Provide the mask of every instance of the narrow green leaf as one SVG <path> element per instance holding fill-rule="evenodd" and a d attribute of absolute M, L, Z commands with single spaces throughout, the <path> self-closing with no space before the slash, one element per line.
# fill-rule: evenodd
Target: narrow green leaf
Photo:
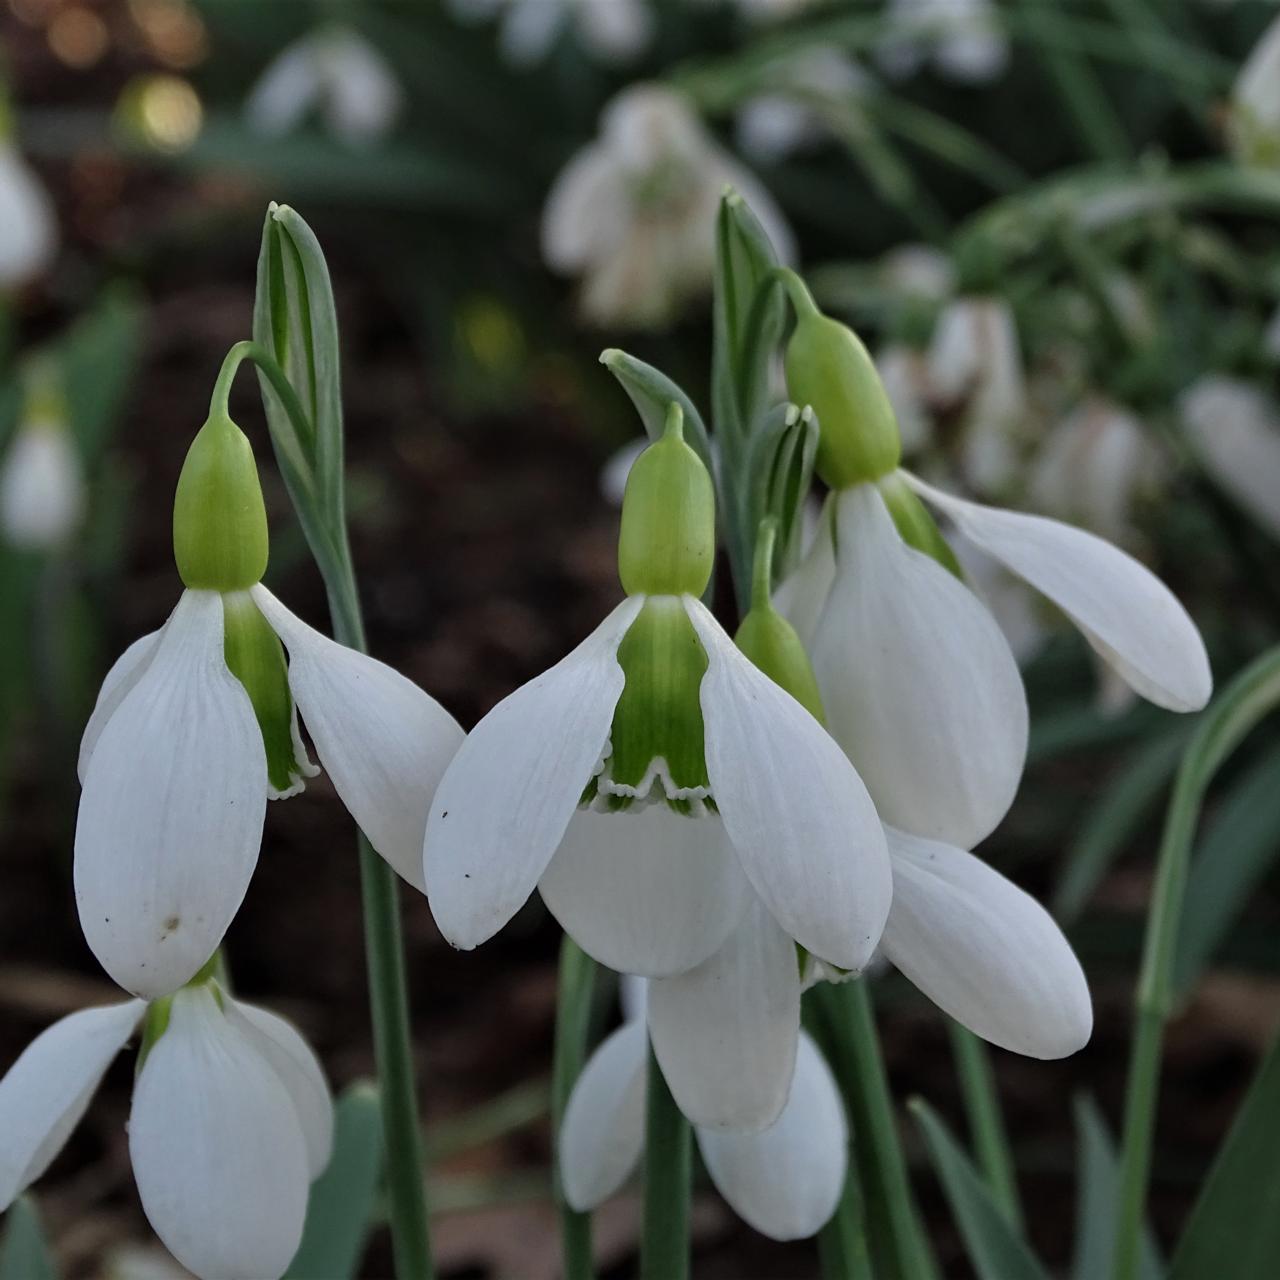
<path fill-rule="evenodd" d="M 3 1233 L 0 1237 L 0 1280 L 57 1280 L 58 1272 L 53 1261 L 34 1202 L 29 1196 L 23 1195 L 13 1203 L 6 1214 Z"/>
<path fill-rule="evenodd" d="M 1280 1131 L 1280 1036 L 1272 1046 L 1253 1083 L 1218 1154 L 1178 1246 L 1170 1273 L 1170 1280 L 1249 1280 L 1274 1275 L 1280 1252 L 1280 1163 L 1275 1152 Z"/>
<path fill-rule="evenodd" d="M 922 1099 L 916 1098 L 908 1104 L 919 1124 L 952 1212 L 964 1240 L 969 1258 L 980 1280 L 1048 1280 L 1048 1274 L 1023 1238 L 1008 1222 L 979 1173 L 939 1116 Z"/>
<path fill-rule="evenodd" d="M 1184 996 L 1193 986 L 1249 896 L 1280 852 L 1280 747 L 1273 747 L 1262 755 L 1232 786 L 1209 822 L 1190 870 L 1175 967 L 1174 986 Z"/>
<path fill-rule="evenodd" d="M 286 1276 L 292 1280 L 346 1280 L 355 1275 L 366 1241 L 383 1166 L 382 1125 L 378 1092 L 371 1082 L 359 1082 L 349 1087 L 336 1104 L 333 1156 L 327 1169 L 311 1187 L 303 1238 Z"/>
<path fill-rule="evenodd" d="M 1074 1255 L 1071 1274 L 1074 1280 L 1094 1280 L 1108 1274 L 1114 1244 L 1120 1179 L 1118 1158 L 1112 1136 L 1092 1096 L 1079 1095 L 1074 1104 L 1078 1148 L 1077 1171 L 1077 1205 Z M 1139 1270 L 1140 1280 L 1161 1280 L 1163 1270 L 1150 1229 L 1144 1226 Z"/>
<path fill-rule="evenodd" d="M 695 450 L 714 478 L 716 471 L 712 459 L 707 431 L 701 415 L 691 399 L 673 380 L 656 368 L 615 347 L 601 352 L 600 361 L 617 379 L 632 401 L 651 440 L 660 439 L 665 426 L 668 407 L 672 402 L 678 403 L 683 410 L 685 439 Z"/>

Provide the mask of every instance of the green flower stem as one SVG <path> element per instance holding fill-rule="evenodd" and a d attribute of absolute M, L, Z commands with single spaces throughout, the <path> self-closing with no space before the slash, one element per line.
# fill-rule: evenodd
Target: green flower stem
<path fill-rule="evenodd" d="M 994 1200 L 1012 1227 L 1021 1228 L 1022 1216 L 1013 1161 L 1003 1121 L 988 1054 L 981 1040 L 957 1022 L 948 1019 L 948 1028 L 974 1151 Z"/>
<path fill-rule="evenodd" d="M 865 1231 L 865 1212 L 855 1168 L 851 1167 L 834 1214 L 818 1234 L 818 1245 L 821 1268 L 825 1280 L 872 1280 L 873 1275 Z"/>
<path fill-rule="evenodd" d="M 640 1267 L 641 1280 L 687 1280 L 689 1273 L 689 1246 L 692 1146 L 691 1126 L 675 1104 L 656 1057 L 650 1047 L 646 1091 L 646 1128 L 644 1170 L 644 1212 Z"/>
<path fill-rule="evenodd" d="M 1120 1194 L 1112 1280 L 1137 1280 L 1140 1268 L 1142 1227 L 1150 1170 L 1164 1027 L 1173 1007 L 1175 966 L 1192 846 L 1205 793 L 1218 768 L 1256 724 L 1280 703 L 1280 650 L 1270 650 L 1241 673 L 1202 716 L 1183 758 L 1165 819 L 1135 1001 L 1136 1020 L 1127 1088 L 1120 1168 Z"/>
<path fill-rule="evenodd" d="M 573 1211 L 565 1201 L 559 1170 L 559 1140 L 568 1099 L 585 1062 L 591 1015 L 596 963 L 566 934 L 561 942 L 552 1085 L 554 1186 L 560 1217 L 564 1280 L 591 1280 L 594 1274 L 590 1215 Z"/>
<path fill-rule="evenodd" d="M 864 1197 L 869 1243 L 876 1275 L 897 1280 L 927 1280 L 937 1274 L 914 1202 L 875 1024 L 868 982 L 862 979 L 839 984 L 822 984 L 813 991 L 825 1019 L 836 1071 L 855 1136 L 854 1148 Z"/>
<path fill-rule="evenodd" d="M 409 1021 L 407 985 L 396 875 L 360 832 L 358 843 L 370 1001 L 384 1127 L 390 1223 L 397 1280 L 429 1280 L 433 1275 L 426 1201 L 422 1127 L 419 1119 Z M 334 638 L 360 653 L 368 650 L 344 521 L 337 527 L 307 526 L 312 552 L 328 590 Z M 284 372 L 262 344 L 244 340 L 231 348 L 215 383 L 211 408 L 224 410 L 235 373 L 244 359 L 251 359 L 279 396 L 299 441 L 310 441 L 314 434 L 298 397 Z"/>

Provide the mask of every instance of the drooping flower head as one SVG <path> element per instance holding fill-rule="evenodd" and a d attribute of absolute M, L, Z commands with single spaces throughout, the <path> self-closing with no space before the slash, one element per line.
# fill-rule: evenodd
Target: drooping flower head
<path fill-rule="evenodd" d="M 655 24 L 648 0 L 448 0 L 448 7 L 463 21 L 483 20 L 502 12 L 499 46 L 504 57 L 512 66 L 525 67 L 537 64 L 549 55 L 559 38 L 568 28 L 591 55 L 605 63 L 623 63 L 640 55 L 651 41 Z"/>
<path fill-rule="evenodd" d="M 874 949 L 888 906 L 888 870 L 881 827 L 857 773 L 807 709 L 743 656 L 698 598 L 710 576 L 714 545 L 714 508 L 710 476 L 683 436 L 679 410 L 674 407 L 664 435 L 641 455 L 628 477 L 619 548 L 620 577 L 629 597 L 569 657 L 498 704 L 472 731 L 440 784 L 428 824 L 424 856 L 428 894 L 440 930 L 456 947 L 472 948 L 502 927 L 537 886 L 560 923 L 591 955 L 621 971 L 661 977 L 690 971 L 718 952 L 757 901 L 796 965 L 792 941 L 844 968 L 861 969 Z"/>
<path fill-rule="evenodd" d="M 309 1185 L 329 1164 L 334 1118 L 328 1084 L 313 1053 L 294 1026 L 266 1010 L 236 1000 L 204 975 L 189 987 L 150 1005 L 139 1000 L 76 1012 L 49 1027 L 26 1048 L 0 1081 L 0 1213 L 47 1169 L 81 1120 L 111 1062 L 141 1026 L 144 1035 L 129 1124 L 130 1156 L 144 1212 L 169 1251 L 201 1280 L 274 1280 L 285 1272 L 301 1240 Z"/>
<path fill-rule="evenodd" d="M 16 289 L 41 274 L 52 261 L 58 246 L 58 224 L 53 203 L 45 187 L 18 150 L 14 132 L 13 114 L 3 86 L 0 81 L 0 232 L 0 290 Z"/>
<path fill-rule="evenodd" d="M 207 962 L 241 903 L 257 860 L 267 799 L 294 795 L 318 769 L 309 760 L 298 729 L 299 710 L 339 795 L 377 850 L 408 880 L 421 888 L 421 842 L 429 796 L 463 734 L 451 717 L 415 685 L 382 663 L 328 639 L 293 615 L 261 583 L 269 552 L 266 514 L 250 443 L 225 413 L 215 412 L 195 437 L 179 480 L 174 509 L 174 556 L 186 590 L 163 628 L 133 643 L 107 675 L 80 745 L 80 776 L 83 788 L 76 830 L 75 885 L 82 927 L 98 959 L 120 986 L 150 998 L 172 993 Z"/>

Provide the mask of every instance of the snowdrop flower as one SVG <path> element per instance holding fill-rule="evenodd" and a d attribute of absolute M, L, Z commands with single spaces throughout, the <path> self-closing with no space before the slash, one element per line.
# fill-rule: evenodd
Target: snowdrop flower
<path fill-rule="evenodd" d="M 42 273 L 53 259 L 59 239 L 56 215 L 52 201 L 46 189 L 19 152 L 12 134 L 12 120 L 7 104 L 0 99 L 0 229 L 0 290 L 17 288 Z"/>
<path fill-rule="evenodd" d="M 245 104 L 247 121 L 257 132 L 274 136 L 294 131 L 313 110 L 319 112 L 330 134 L 352 147 L 378 140 L 391 130 L 401 110 L 403 93 L 394 73 L 381 54 L 368 40 L 344 25 L 328 25 L 309 32 L 285 48 L 262 74 Z"/>
<path fill-rule="evenodd" d="M 1139 694 L 1166 708 L 1188 712 L 1204 706 L 1212 687 L 1204 644 L 1181 604 L 1144 566 L 1093 534 L 1040 516 L 992 508 L 957 498 L 898 468 L 900 449 L 893 413 L 866 350 L 850 330 L 820 314 L 796 276 L 790 282 L 799 318 L 785 358 L 791 399 L 815 408 L 821 428 L 817 469 L 832 490 L 822 526 L 802 564 L 779 590 L 779 603 L 810 650 L 830 729 L 857 767 L 885 824 L 918 837 L 970 850 L 996 827 L 1013 800 L 1025 758 L 1028 725 L 1025 696 L 1014 655 L 988 609 L 960 579 L 952 552 L 923 504 L 939 511 L 959 534 L 1058 605 L 1096 650 Z"/>
<path fill-rule="evenodd" d="M 1027 412 L 1028 401 L 1015 321 L 1007 302 L 993 297 L 967 297 L 950 302 L 940 314 L 925 361 L 932 399 L 960 416 L 960 466 L 968 483 L 980 492 L 999 491 L 1008 485 L 1018 470 L 1018 434 Z"/>
<path fill-rule="evenodd" d="M 782 61 L 771 78 L 769 91 L 750 97 L 737 114 L 736 129 L 739 148 L 760 163 L 771 164 L 821 144 L 830 135 L 825 115 L 829 110 L 843 108 L 872 86 L 866 72 L 851 58 L 833 48 L 813 48 Z"/>
<path fill-rule="evenodd" d="M 135 1080 L 129 1127 L 129 1151 L 143 1209 L 160 1239 L 179 1262 L 202 1280 L 265 1280 L 283 1275 L 301 1240 L 309 1186 L 330 1161 L 333 1119 L 329 1089 L 316 1058 L 294 1026 L 266 1010 L 237 1001 L 208 980 L 150 1006 L 139 1000 L 77 1012 L 50 1026 L 27 1047 L 0 1082 L 0 1212 L 47 1169 L 83 1116 L 109 1065 L 142 1024 L 145 1030 L 142 1064 Z"/>
<path fill-rule="evenodd" d="M 714 955 L 758 898 L 774 931 L 795 958 L 791 940 L 842 968 L 860 969 L 872 954 L 888 909 L 889 876 L 883 836 L 874 808 L 854 769 L 808 710 L 744 657 L 698 598 L 708 582 L 714 553 L 714 503 L 710 476 L 683 438 L 680 411 L 674 406 L 664 435 L 631 469 L 622 514 L 618 567 L 627 598 L 567 658 L 499 703 L 472 731 L 445 773 L 432 804 L 425 842 L 426 889 L 438 926 L 452 945 L 469 950 L 499 931 L 536 888 L 563 927 L 590 954 L 617 970 L 649 976 L 682 974 Z"/>
<path fill-rule="evenodd" d="M 456 723 L 435 701 L 390 667 L 327 638 L 297 618 L 261 584 L 268 552 L 266 516 L 251 445 L 231 419 L 215 413 L 196 436 L 178 482 L 174 519 L 175 559 L 186 589 L 163 628 L 132 643 L 107 675 L 82 740 L 79 765 L 82 792 L 76 830 L 74 877 L 81 924 L 96 957 L 121 987 L 146 997 L 164 996 L 183 984 L 209 959 L 241 903 L 258 857 L 267 799 L 294 795 L 315 772 L 297 730 L 299 711 L 341 799 L 373 845 L 404 878 L 421 888 L 421 848 L 427 808 L 434 786 L 463 735 Z"/>
<path fill-rule="evenodd" d="M 6 540 L 16 547 L 36 549 L 54 548 L 64 543 L 78 527 L 85 507 L 85 487 L 82 464 L 66 418 L 66 406 L 44 372 L 34 374 L 22 419 L 0 468 L 0 526 Z"/>
<path fill-rule="evenodd" d="M 990 0 L 889 0 L 887 16 L 890 31 L 877 47 L 877 58 L 886 74 L 899 78 L 914 74 L 931 60 L 940 73 L 956 82 L 986 83 L 1003 76 L 1009 61 L 1009 42 L 1001 23 L 997 5 Z"/>
<path fill-rule="evenodd" d="M 847 1173 L 848 1129 L 837 1086 L 829 1066 L 808 1034 L 801 1031 L 794 1075 L 781 1115 L 763 1132 L 745 1133 L 695 1127 L 694 1131 L 707 1172 L 726 1201 L 752 1228 L 776 1240 L 786 1241 L 814 1235 L 834 1213 Z M 589 1211 L 620 1190 L 643 1155 L 645 1098 L 648 1063 L 644 1010 L 633 1003 L 628 1020 L 596 1049 L 573 1088 L 558 1139 L 561 1175 L 566 1199 L 575 1211 Z"/>
<path fill-rule="evenodd" d="M 762 185 L 714 142 L 683 97 L 659 85 L 632 85 L 604 108 L 599 138 L 578 153 L 558 176 L 547 199 L 542 222 L 542 254 L 552 270 L 584 278 L 580 304 L 587 319 L 602 326 L 656 327 L 669 322 L 682 302 L 709 289 L 714 267 L 714 230 L 718 207 L 727 183 L 746 195 L 782 259 L 793 257 L 793 238 L 784 218 Z"/>
<path fill-rule="evenodd" d="M 1228 135 L 1231 146 L 1237 157 L 1247 164 L 1269 167 L 1280 167 L 1280 16 L 1272 21 L 1247 59 L 1233 87 L 1228 125 Z"/>
<path fill-rule="evenodd" d="M 1181 396 L 1178 407 L 1183 427 L 1198 459 L 1213 480 L 1261 526 L 1273 535 L 1280 538 L 1280 407 L 1258 387 L 1242 380 L 1212 375 L 1201 378 Z"/>
<path fill-rule="evenodd" d="M 622 63 L 638 57 L 650 45 L 654 30 L 654 17 L 646 0 L 449 0 L 449 8 L 463 21 L 485 20 L 505 9 L 498 42 L 504 58 L 515 67 L 528 67 L 544 60 L 565 28 L 571 26 L 584 48 L 603 63 Z"/>
<path fill-rule="evenodd" d="M 892 294 L 928 302 L 941 302 L 951 295 L 955 287 L 955 272 L 950 259 L 944 252 L 926 244 L 904 244 L 885 253 L 879 261 L 877 274 L 882 288 Z"/>

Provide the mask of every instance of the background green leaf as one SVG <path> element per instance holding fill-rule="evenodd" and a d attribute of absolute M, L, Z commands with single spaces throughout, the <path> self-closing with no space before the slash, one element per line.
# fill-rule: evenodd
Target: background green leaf
<path fill-rule="evenodd" d="M 5 1216 L 3 1235 L 0 1239 L 0 1280 L 57 1280 L 58 1272 L 53 1261 L 34 1202 L 30 1197 L 24 1195 L 15 1200 Z"/>

